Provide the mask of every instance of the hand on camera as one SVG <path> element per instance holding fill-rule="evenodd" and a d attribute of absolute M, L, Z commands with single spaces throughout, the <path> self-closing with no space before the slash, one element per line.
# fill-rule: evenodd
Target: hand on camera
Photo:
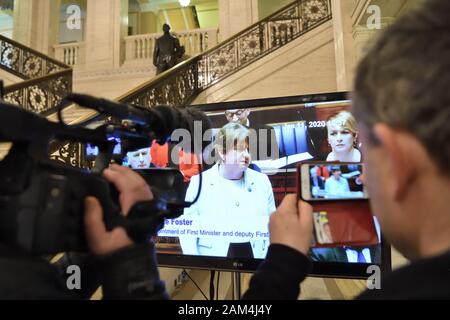
<path fill-rule="evenodd" d="M 285 197 L 276 212 L 271 215 L 269 227 L 270 231 L 270 240 L 272 244 L 282 244 L 295 249 L 307 255 L 309 251 L 312 238 L 313 228 L 312 208 L 308 203 L 301 201 L 297 201 L 297 195 L 291 194 Z"/>
<path fill-rule="evenodd" d="M 98 200 L 92 196 L 85 199 L 85 213 L 84 220 L 88 245 L 92 253 L 96 255 L 105 255 L 125 247 L 132 245 L 133 241 L 128 236 L 124 228 L 118 227 L 111 231 L 107 231 L 103 218 L 103 210 Z M 149 187 L 145 181 L 139 174 L 128 168 L 113 164 L 109 168 L 104 171 L 104 176 L 109 182 L 114 184 L 119 193 L 119 200 L 122 213 L 126 216 L 133 205 L 138 201 L 153 200 L 153 195 Z"/>

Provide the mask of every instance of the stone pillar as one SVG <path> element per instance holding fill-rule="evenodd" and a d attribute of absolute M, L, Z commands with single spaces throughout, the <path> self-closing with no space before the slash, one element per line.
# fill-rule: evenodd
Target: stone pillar
<path fill-rule="evenodd" d="M 219 29 L 220 41 L 223 41 L 246 28 L 259 20 L 258 15 L 258 0 L 219 0 Z"/>
<path fill-rule="evenodd" d="M 119 68 L 124 59 L 125 47 L 124 38 L 127 34 L 128 20 L 128 0 L 87 0 L 87 6 L 86 29 L 85 39 L 86 49 L 86 70 L 92 70 Z"/>
<path fill-rule="evenodd" d="M 13 23 L 13 40 L 14 40 L 23 44 L 30 47 L 31 45 L 31 35 L 33 24 L 33 17 L 37 18 L 33 16 L 33 0 L 14 0 Z"/>
<path fill-rule="evenodd" d="M 348 91 L 352 90 L 353 84 L 353 79 L 356 62 L 355 45 L 353 37 L 353 28 L 351 16 L 354 5 L 351 1 L 331 0 L 333 23 L 335 58 L 337 82 L 337 89 L 340 91 Z"/>
<path fill-rule="evenodd" d="M 37 1 L 29 0 L 15 0 L 14 4 L 13 23 L 13 39 L 25 45 L 41 52 L 47 55 L 53 56 L 53 45 L 57 43 L 58 25 L 60 2 L 59 0 L 41 0 Z"/>

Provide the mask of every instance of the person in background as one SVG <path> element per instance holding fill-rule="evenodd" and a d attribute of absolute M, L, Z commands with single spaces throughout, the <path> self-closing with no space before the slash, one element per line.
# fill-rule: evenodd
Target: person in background
<path fill-rule="evenodd" d="M 279 149 L 274 128 L 270 126 L 266 125 L 262 125 L 255 123 L 251 123 L 249 119 L 250 109 L 233 109 L 231 110 L 226 110 L 225 113 L 226 118 L 229 123 L 237 123 L 242 125 L 249 129 L 255 130 L 256 138 L 256 146 L 250 146 L 250 150 L 252 158 L 255 162 L 256 160 L 279 159 Z M 250 138 L 250 144 L 252 141 Z"/>
<path fill-rule="evenodd" d="M 319 167 L 317 165 L 310 168 L 310 177 L 311 193 L 313 197 L 318 197 L 319 195 L 320 190 L 323 190 L 325 186 L 325 181 L 322 177 L 317 175 Z"/>
<path fill-rule="evenodd" d="M 374 283 L 374 288 L 365 291 L 356 299 L 450 299 L 450 214 L 447 197 L 450 193 L 450 107 L 450 71 L 448 67 L 450 60 L 450 1 L 430 0 L 423 3 L 421 7 L 403 15 L 381 35 L 357 67 L 353 103 L 353 111 L 359 123 L 365 169 L 362 179 L 369 191 L 372 211 L 377 217 L 384 235 L 391 244 L 412 263 L 394 271 Z M 312 207 L 298 200 L 295 195 L 288 195 L 270 219 L 270 232 L 271 244 L 267 257 L 251 279 L 249 289 L 243 297 L 247 299 L 298 299 L 299 285 L 307 275 L 311 266 L 306 256 L 311 242 L 312 222 Z"/>
<path fill-rule="evenodd" d="M 127 154 L 128 161 L 131 168 L 136 169 L 146 169 L 150 168 L 151 158 L 150 152 L 150 148 L 143 148 L 138 150 L 129 152 Z"/>
<path fill-rule="evenodd" d="M 155 245 L 151 240 L 141 243 L 135 243 L 128 235 L 125 229 L 119 226 L 109 231 L 106 227 L 104 220 L 104 209 L 98 199 L 94 197 L 87 197 L 84 201 L 84 215 L 81 220 L 84 230 L 88 255 L 80 260 L 72 261 L 69 265 L 75 264 L 81 268 L 81 288 L 72 290 L 69 289 L 65 278 L 69 276 L 66 269 L 58 270 L 58 266 L 51 264 L 43 258 L 30 255 L 23 251 L 12 248 L 0 242 L 0 299 L 41 300 L 68 299 L 72 300 L 89 299 L 98 287 L 102 285 L 103 299 L 153 299 L 157 300 L 169 298 L 164 283 L 160 279 L 157 266 Z M 104 178 L 116 188 L 119 194 L 118 198 L 122 214 L 126 217 L 136 202 L 153 200 L 153 194 L 146 182 L 140 175 L 129 168 L 117 165 L 112 165 L 102 173 Z"/>
<path fill-rule="evenodd" d="M 341 176 L 341 170 L 339 166 L 332 166 L 331 169 L 332 176 L 328 178 L 325 182 L 325 186 L 326 196 L 330 198 L 338 197 L 342 197 L 346 195 L 350 191 L 349 184 L 347 180 Z"/>

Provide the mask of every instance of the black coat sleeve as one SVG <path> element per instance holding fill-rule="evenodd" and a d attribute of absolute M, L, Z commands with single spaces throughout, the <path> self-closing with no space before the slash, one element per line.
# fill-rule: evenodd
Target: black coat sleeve
<path fill-rule="evenodd" d="M 311 262 L 305 255 L 294 249 L 284 245 L 278 244 L 272 244 L 269 248 L 268 253 L 266 258 L 259 267 L 253 276 L 250 282 L 249 288 L 243 296 L 243 300 L 288 300 L 297 299 L 300 292 L 300 284 L 306 277 L 311 270 L 312 266 Z"/>
<path fill-rule="evenodd" d="M 156 40 L 156 41 L 153 54 L 153 65 L 157 67 L 159 63 L 159 59 L 160 45 L 158 40 Z"/>
<path fill-rule="evenodd" d="M 145 244 L 131 246 L 115 252 L 110 255 L 98 258 L 98 264 L 100 277 L 100 281 L 103 286 L 103 293 L 104 299 L 150 299 L 154 300 L 169 299 L 164 283 L 160 280 L 157 265 L 154 244 L 150 242 Z"/>

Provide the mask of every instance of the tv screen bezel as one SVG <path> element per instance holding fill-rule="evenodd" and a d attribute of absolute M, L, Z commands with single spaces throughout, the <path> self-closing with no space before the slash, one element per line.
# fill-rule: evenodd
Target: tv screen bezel
<path fill-rule="evenodd" d="M 195 256 L 178 254 L 157 253 L 158 267 L 193 269 L 216 270 L 232 272 L 254 272 L 264 259 L 243 259 L 220 257 Z M 249 108 L 249 109 L 300 104 L 314 104 L 330 102 L 350 101 L 350 92 L 331 92 L 305 95 L 234 101 L 205 104 L 190 105 L 189 107 L 193 107 L 198 108 L 205 112 L 215 112 L 233 109 Z M 367 271 L 369 266 L 379 264 L 330 262 L 313 262 L 313 269 L 310 276 L 321 277 L 346 278 L 355 279 L 365 279 L 373 274 Z M 381 264 L 379 265 L 382 273 L 390 272 L 392 268 L 391 265 L 391 247 L 382 235 L 380 244 L 381 246 Z"/>

